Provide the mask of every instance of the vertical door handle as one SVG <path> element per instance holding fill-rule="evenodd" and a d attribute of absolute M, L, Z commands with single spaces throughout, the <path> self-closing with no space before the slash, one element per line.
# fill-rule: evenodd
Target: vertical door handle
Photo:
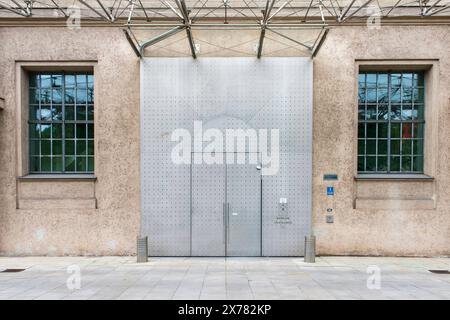
<path fill-rule="evenodd" d="M 227 243 L 229 243 L 230 239 L 230 222 L 229 224 L 230 218 L 229 220 L 230 206 L 228 202 L 227 204 L 226 214 L 227 216 Z"/>
<path fill-rule="evenodd" d="M 225 203 L 223 203 L 223 222 L 224 230 L 223 237 L 223 241 L 224 245 L 226 243 L 227 233 L 227 204 Z"/>

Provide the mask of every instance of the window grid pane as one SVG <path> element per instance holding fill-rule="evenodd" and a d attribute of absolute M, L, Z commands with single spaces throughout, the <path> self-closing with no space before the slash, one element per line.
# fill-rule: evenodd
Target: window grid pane
<path fill-rule="evenodd" d="M 363 173 L 423 173 L 423 166 L 424 114 L 424 75 L 420 72 L 395 72 L 391 73 L 363 72 L 359 74 L 358 85 L 358 172 Z"/>
<path fill-rule="evenodd" d="M 31 73 L 29 83 L 29 165 L 30 173 L 92 173 L 94 169 L 94 121 L 94 100 L 93 75 L 84 73 L 73 74 L 61 73 Z"/>

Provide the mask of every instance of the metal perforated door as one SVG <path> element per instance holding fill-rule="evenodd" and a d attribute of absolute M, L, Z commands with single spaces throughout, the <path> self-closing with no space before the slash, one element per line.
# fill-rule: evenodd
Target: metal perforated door
<path fill-rule="evenodd" d="M 196 256 L 261 256 L 261 172 L 256 164 L 192 164 L 192 175 L 191 198 L 192 207 L 191 214 L 191 255 Z"/>
<path fill-rule="evenodd" d="M 311 59 L 298 57 L 279 57 L 260 59 L 239 57 L 233 58 L 205 58 L 194 60 L 190 58 L 151 58 L 141 60 L 141 196 L 142 205 L 141 236 L 148 236 L 150 256 L 225 255 L 224 232 L 225 165 L 217 167 L 209 165 L 174 164 L 171 155 L 176 142 L 171 140 L 171 133 L 178 129 L 185 129 L 195 138 L 194 122 L 200 121 L 205 129 L 242 129 L 267 130 L 269 138 L 271 130 L 279 130 L 279 157 L 275 157 L 279 166 L 274 175 L 262 175 L 262 256 L 298 256 L 304 253 L 304 237 L 310 233 L 312 205 L 312 111 L 313 63 Z M 239 237 L 230 225 L 230 242 Z M 241 212 L 241 208 L 234 208 L 230 201 L 230 212 Z M 246 196 L 245 202 L 250 200 L 256 192 Z M 211 174 L 215 179 L 198 183 L 202 179 L 210 179 Z M 199 185 L 192 191 L 192 183 Z M 191 192 L 199 193 L 193 198 Z M 192 151 L 201 152 L 201 147 Z M 230 243 L 230 251 L 235 244 Z"/>
<path fill-rule="evenodd" d="M 229 164 L 227 167 L 227 210 L 227 256 L 259 256 L 262 254 L 261 249 L 261 172 L 256 164 Z"/>
<path fill-rule="evenodd" d="M 225 192 L 225 165 L 213 164 L 192 164 L 191 168 L 192 172 L 191 199 L 192 208 L 191 211 L 191 256 L 225 256 L 225 218 L 224 214 Z"/>

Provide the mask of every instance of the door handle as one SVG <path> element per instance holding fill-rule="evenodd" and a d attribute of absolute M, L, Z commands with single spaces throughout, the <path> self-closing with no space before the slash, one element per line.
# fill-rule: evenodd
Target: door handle
<path fill-rule="evenodd" d="M 223 239 L 223 243 L 226 244 L 227 240 L 226 241 L 227 235 L 227 217 L 227 204 L 225 203 L 223 203 L 223 222 L 224 228 Z"/>
<path fill-rule="evenodd" d="M 230 241 L 230 228 L 229 223 L 230 219 L 229 215 L 230 211 L 230 206 L 228 202 L 227 205 L 226 213 L 227 217 L 227 243 L 231 242 Z"/>

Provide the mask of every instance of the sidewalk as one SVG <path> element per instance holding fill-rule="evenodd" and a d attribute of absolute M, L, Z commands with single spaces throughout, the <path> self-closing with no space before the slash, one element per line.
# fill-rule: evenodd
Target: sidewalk
<path fill-rule="evenodd" d="M 371 257 L 319 257 L 314 264 L 303 263 L 303 258 L 150 258 L 148 263 L 136 264 L 136 257 L 20 257 L 14 258 L 0 257 L 0 271 L 9 268 L 25 268 L 23 272 L 0 272 L 0 299 L 240 299 L 438 299 L 450 299 L 450 274 L 435 274 L 428 270 L 450 270 L 450 258 L 393 258 Z"/>

